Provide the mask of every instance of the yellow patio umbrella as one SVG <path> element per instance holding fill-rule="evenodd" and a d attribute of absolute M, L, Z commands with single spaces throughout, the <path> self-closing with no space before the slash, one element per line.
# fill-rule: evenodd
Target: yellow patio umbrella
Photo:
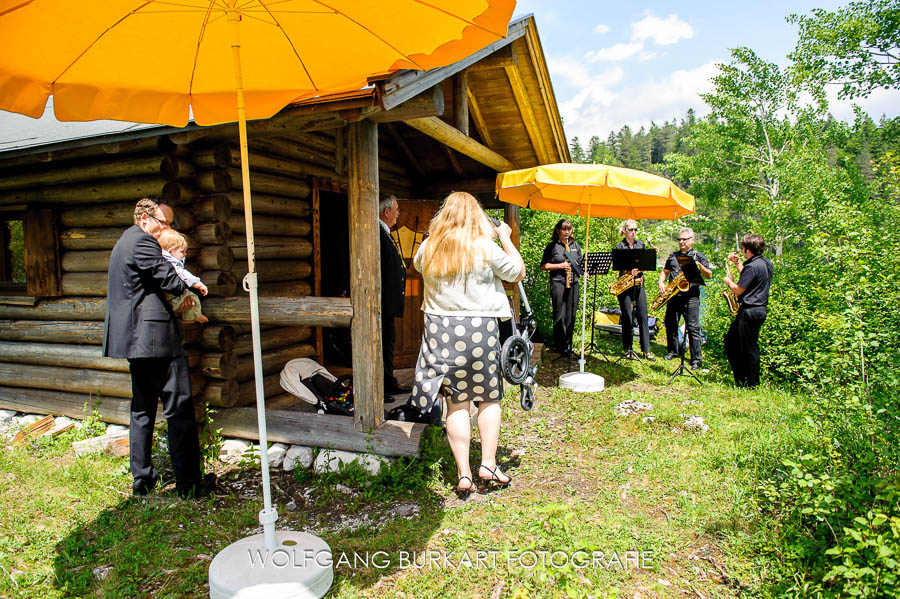
<path fill-rule="evenodd" d="M 66 122 L 106 119 L 184 126 L 191 116 L 200 126 L 238 121 L 248 252 L 248 274 L 244 280 L 250 299 L 260 445 L 267 447 L 258 312 L 258 300 L 245 119 L 269 118 L 290 102 L 334 92 L 361 89 L 370 77 L 404 69 L 431 69 L 454 62 L 505 36 L 515 0 L 200 0 L 104 0 L 100 2 L 61 2 L 57 0 L 0 0 L 0 109 L 39 118 L 52 94 L 55 117 Z M 210 595 L 231 596 L 266 576 L 264 596 L 321 596 L 331 584 L 332 566 L 327 564 L 327 579 L 318 576 L 325 568 L 284 568 L 277 564 L 247 570 L 245 551 L 255 549 L 251 537 L 233 544 L 217 556 L 210 568 Z M 264 508 L 260 513 L 266 552 L 281 547 L 275 535 L 276 511 L 272 508 L 267 460 L 262 458 Z M 233 547 L 233 559 L 224 564 L 214 582 L 212 573 L 218 559 Z M 298 582 L 296 577 L 308 574 L 318 578 Z"/>
<path fill-rule="evenodd" d="M 500 173 L 496 177 L 496 191 L 501 201 L 533 209 L 588 217 L 586 231 L 585 254 L 588 250 L 590 233 L 590 217 L 604 217 L 622 219 L 675 219 L 695 211 L 694 198 L 666 178 L 634 169 L 597 164 L 558 163 Z M 579 373 L 584 373 L 584 337 L 586 302 L 586 284 L 582 294 L 582 341 Z"/>

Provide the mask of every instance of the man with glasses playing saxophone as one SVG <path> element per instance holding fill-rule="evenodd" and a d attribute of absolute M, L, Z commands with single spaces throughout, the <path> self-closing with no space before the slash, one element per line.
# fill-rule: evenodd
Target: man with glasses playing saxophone
<path fill-rule="evenodd" d="M 677 337 L 679 318 L 684 317 L 686 330 L 690 346 L 691 370 L 700 370 L 702 366 L 700 327 L 700 286 L 692 283 L 687 291 L 675 294 L 666 304 L 665 325 L 667 340 L 667 353 L 663 359 L 669 360 L 679 356 Z M 659 293 L 664 293 L 667 279 L 670 275 L 674 278 L 682 271 L 678 263 L 678 257 L 689 257 L 694 260 L 702 276 L 708 279 L 712 277 L 709 260 L 700 252 L 693 249 L 694 233 L 691 228 L 685 228 L 680 231 L 678 236 L 679 250 L 670 254 L 658 279 Z"/>
<path fill-rule="evenodd" d="M 739 304 L 738 312 L 724 338 L 724 348 L 732 369 L 736 386 L 741 387 L 755 387 L 759 385 L 759 332 L 766 318 L 769 290 L 774 270 L 771 260 L 761 255 L 766 243 L 760 235 L 751 233 L 744 236 L 741 241 L 741 248 L 744 259 L 743 264 L 739 260 L 739 256 L 735 251 L 727 259 L 737 266 L 740 275 L 737 284 L 729 275 L 724 278 L 725 285 L 737 296 Z"/>
<path fill-rule="evenodd" d="M 650 343 L 647 304 L 643 272 L 635 268 L 628 271 L 619 271 L 619 282 L 626 275 L 633 277 L 632 284 L 617 295 L 621 313 L 620 320 L 623 348 L 626 355 L 634 355 L 629 353 L 632 349 L 634 320 L 635 312 L 639 331 L 640 345 L 643 358 L 648 361 L 656 360 L 650 353 Z M 617 244 L 615 249 L 646 249 L 645 243 L 636 238 L 637 224 L 635 220 L 629 219 L 623 222 L 618 232 L 625 237 Z"/>

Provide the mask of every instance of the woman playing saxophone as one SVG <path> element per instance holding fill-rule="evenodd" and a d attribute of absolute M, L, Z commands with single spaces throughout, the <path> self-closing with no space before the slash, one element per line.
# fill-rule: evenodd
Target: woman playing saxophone
<path fill-rule="evenodd" d="M 623 349 L 626 354 L 632 349 L 633 341 L 633 329 L 636 319 L 639 330 L 640 346 L 644 359 L 650 361 L 654 360 L 650 350 L 650 344 L 647 305 L 643 272 L 636 268 L 618 273 L 621 279 L 630 275 L 633 279 L 633 285 L 629 286 L 617 295 L 621 312 L 620 321 L 622 336 Z M 637 224 L 635 220 L 627 219 L 621 224 L 619 232 L 625 237 L 617 244 L 616 249 L 645 249 L 645 244 L 636 238 Z"/>

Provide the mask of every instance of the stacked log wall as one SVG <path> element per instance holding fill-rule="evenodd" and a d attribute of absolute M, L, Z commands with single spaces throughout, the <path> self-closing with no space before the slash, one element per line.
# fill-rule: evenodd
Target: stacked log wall
<path fill-rule="evenodd" d="M 134 202 L 148 194 L 161 197 L 174 208 L 177 229 L 188 237 L 187 267 L 208 285 L 210 299 L 247 295 L 240 283 L 247 270 L 247 252 L 239 153 L 233 144 L 208 143 L 202 138 L 178 145 L 171 136 L 0 161 L 0 206 L 51 206 L 59 213 L 59 260 L 62 296 L 59 302 L 45 301 L 30 309 L 0 303 L 0 407 L 3 401 L 3 388 L 16 388 L 16 401 L 33 392 L 36 402 L 53 393 L 81 393 L 130 399 L 131 389 L 127 361 L 102 358 L 101 349 L 109 255 L 120 235 L 133 223 Z M 335 176 L 333 136 L 321 133 L 304 135 L 302 140 L 272 140 L 255 144 L 250 157 L 256 263 L 262 297 L 304 297 L 312 294 L 310 176 Z M 191 368 L 195 400 L 223 408 L 255 402 L 252 353 L 249 326 L 211 320 L 209 324 L 184 326 L 185 349 Z M 289 359 L 315 356 L 310 327 L 262 326 L 264 387 L 267 398 L 282 394 L 278 374 Z M 67 302 L 82 309 L 57 309 Z"/>

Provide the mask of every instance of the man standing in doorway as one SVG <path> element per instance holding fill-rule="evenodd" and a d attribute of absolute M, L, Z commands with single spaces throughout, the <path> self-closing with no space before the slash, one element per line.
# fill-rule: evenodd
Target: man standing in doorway
<path fill-rule="evenodd" d="M 396 394 L 409 393 L 412 389 L 400 386 L 393 372 L 393 358 L 396 339 L 395 318 L 403 316 L 405 299 L 406 266 L 391 233 L 391 229 L 396 223 L 399 216 L 399 207 L 396 197 L 391 196 L 380 202 L 379 207 L 381 276 L 382 282 L 381 298 L 382 310 L 382 332 L 385 400 Z"/>
<path fill-rule="evenodd" d="M 170 226 L 171 208 L 167 211 L 154 199 L 144 198 L 135 205 L 134 225 L 123 233 L 113 249 L 109 262 L 107 307 L 102 356 L 128 359 L 132 382 L 132 394 L 130 425 L 130 459 L 134 495 L 147 495 L 156 485 L 160 476 L 152 465 L 151 449 L 158 399 L 162 400 L 164 413 L 168 426 L 168 445 L 175 477 L 175 489 L 182 498 L 208 495 L 215 483 L 215 474 L 202 476 L 200 450 L 189 376 L 189 370 L 175 316 L 163 294 L 181 295 L 187 288 L 175 270 L 163 257 L 157 237 Z"/>

